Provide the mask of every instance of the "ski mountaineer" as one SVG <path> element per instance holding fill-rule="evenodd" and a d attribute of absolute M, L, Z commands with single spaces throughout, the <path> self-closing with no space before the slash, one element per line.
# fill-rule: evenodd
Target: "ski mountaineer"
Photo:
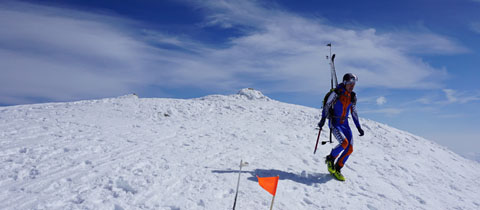
<path fill-rule="evenodd" d="M 329 127 L 332 131 L 335 137 L 340 143 L 332 149 L 330 154 L 326 158 L 326 162 L 329 172 L 336 178 L 341 181 L 345 181 L 345 177 L 341 173 L 341 169 L 345 164 L 350 155 L 353 151 L 353 139 L 352 132 L 349 126 L 348 120 L 349 112 L 351 111 L 354 122 L 361 137 L 365 134 L 360 125 L 356 108 L 356 95 L 353 91 L 355 84 L 358 80 L 357 76 L 351 73 L 346 73 L 343 78 L 343 82 L 338 85 L 330 94 L 323 107 L 322 113 L 322 117 L 318 125 L 321 130 L 327 118 L 329 119 Z M 335 159 L 339 156 L 339 157 L 335 164 Z"/>

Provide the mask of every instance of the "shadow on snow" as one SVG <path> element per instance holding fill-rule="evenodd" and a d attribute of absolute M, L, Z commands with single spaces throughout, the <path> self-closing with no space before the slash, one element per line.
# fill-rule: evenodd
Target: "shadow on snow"
<path fill-rule="evenodd" d="M 334 178 L 329 174 L 316 173 L 312 174 L 307 174 L 304 170 L 302 173 L 298 174 L 272 169 L 257 169 L 253 171 L 242 171 L 242 173 L 249 174 L 252 176 L 247 178 L 248 180 L 257 182 L 258 181 L 256 176 L 263 177 L 272 177 L 278 175 L 280 180 L 290 180 L 299 183 L 311 186 L 311 185 L 316 184 L 322 184 L 328 182 Z M 221 173 L 219 174 L 228 173 L 233 173 L 238 174 L 239 170 L 212 170 L 212 173 Z"/>

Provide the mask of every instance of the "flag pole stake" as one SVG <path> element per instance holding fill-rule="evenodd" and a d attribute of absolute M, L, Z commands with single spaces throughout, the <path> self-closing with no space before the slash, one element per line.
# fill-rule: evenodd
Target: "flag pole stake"
<path fill-rule="evenodd" d="M 270 210 L 274 209 L 273 208 L 274 200 L 275 198 L 275 194 L 272 199 Z"/>
<path fill-rule="evenodd" d="M 242 170 L 242 166 L 248 166 L 248 162 L 243 162 L 243 160 L 240 161 L 240 166 L 238 178 L 236 192 L 234 200 L 233 209 L 234 210 L 235 210 L 237 199 L 239 189 L 240 177 Z"/>
<path fill-rule="evenodd" d="M 274 200 L 276 195 L 276 192 L 273 196 L 271 204 L 270 209 L 271 210 L 273 209 Z M 279 175 L 276 176 L 279 177 Z M 278 181 L 277 182 L 278 184 Z"/>

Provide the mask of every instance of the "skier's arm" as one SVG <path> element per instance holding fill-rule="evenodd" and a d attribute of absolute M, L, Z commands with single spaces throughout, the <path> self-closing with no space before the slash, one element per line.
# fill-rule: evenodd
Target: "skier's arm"
<path fill-rule="evenodd" d="M 352 117 L 356 126 L 360 133 L 360 136 L 363 136 L 364 132 L 359 122 L 358 114 L 356 108 L 356 96 L 354 96 L 354 98 L 352 102 L 351 109 Z"/>
<path fill-rule="evenodd" d="M 357 129 L 361 128 L 359 121 L 357 112 L 356 108 L 356 104 L 352 103 L 351 110 L 353 119 L 355 124 L 357 128 Z"/>
<path fill-rule="evenodd" d="M 330 113 L 329 111 L 332 106 L 333 106 L 333 102 L 336 100 L 337 96 L 337 94 L 333 91 L 329 96 L 325 105 L 323 108 L 322 112 L 322 116 L 321 120 L 318 124 L 321 129 L 325 123 L 326 119 L 330 117 Z"/>

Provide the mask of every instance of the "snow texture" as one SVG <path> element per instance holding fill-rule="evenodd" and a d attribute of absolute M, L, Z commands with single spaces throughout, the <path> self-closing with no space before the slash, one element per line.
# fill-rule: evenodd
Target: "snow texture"
<path fill-rule="evenodd" d="M 319 145 L 316 156 L 313 151 L 317 133 L 315 126 L 319 120 L 320 110 L 276 101 L 253 89 L 244 89 L 233 95 L 215 95 L 194 99 L 157 99 L 139 98 L 134 95 L 99 100 L 0 107 L 0 209 L 160 209 L 164 210 L 217 209 L 232 209 L 238 175 L 238 165 L 241 159 L 251 164 L 243 168 L 237 205 L 237 209 L 269 209 L 271 195 L 259 187 L 255 176 L 280 176 L 274 209 L 480 209 L 480 163 L 466 159 L 431 141 L 371 120 L 360 119 L 366 136 L 360 137 L 354 128 L 354 151 L 342 172 L 347 178 L 346 182 L 336 181 L 329 175 L 323 160 L 334 144 Z M 328 140 L 328 128 L 324 127 L 321 139 Z"/>

